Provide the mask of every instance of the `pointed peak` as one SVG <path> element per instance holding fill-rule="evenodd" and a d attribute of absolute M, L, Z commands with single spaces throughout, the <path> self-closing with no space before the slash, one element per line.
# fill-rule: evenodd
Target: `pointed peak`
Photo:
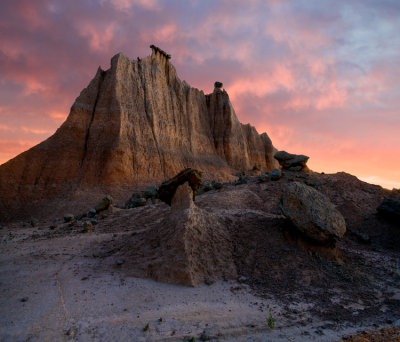
<path fill-rule="evenodd" d="M 126 61 L 130 62 L 130 59 L 127 57 L 121 52 L 119 52 L 111 58 L 111 69 L 112 69 L 118 66 L 121 62 Z"/>
<path fill-rule="evenodd" d="M 128 58 L 121 52 L 120 52 L 116 54 L 112 57 L 112 59 L 116 58 L 120 58 L 123 57 Z"/>
<path fill-rule="evenodd" d="M 104 73 L 104 70 L 100 67 L 102 66 L 98 66 L 98 67 L 95 77 Z"/>

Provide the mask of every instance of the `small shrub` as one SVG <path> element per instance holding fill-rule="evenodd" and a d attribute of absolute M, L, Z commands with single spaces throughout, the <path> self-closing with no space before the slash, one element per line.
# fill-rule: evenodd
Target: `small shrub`
<path fill-rule="evenodd" d="M 271 309 L 269 308 L 268 326 L 269 328 L 273 329 L 275 325 L 275 321 L 272 315 Z"/>
<path fill-rule="evenodd" d="M 144 332 L 145 330 L 145 332 L 149 330 L 149 323 L 147 323 L 143 330 Z"/>

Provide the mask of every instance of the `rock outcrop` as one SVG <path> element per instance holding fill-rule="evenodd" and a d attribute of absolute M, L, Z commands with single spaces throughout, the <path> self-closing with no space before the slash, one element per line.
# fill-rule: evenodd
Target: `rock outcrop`
<path fill-rule="evenodd" d="M 197 170 L 189 168 L 182 171 L 178 174 L 170 179 L 166 181 L 161 184 L 158 190 L 158 198 L 163 201 L 169 205 L 171 205 L 172 198 L 173 198 L 176 190 L 179 186 L 187 182 L 192 190 L 192 199 L 194 199 L 195 194 L 199 187 L 201 183 L 201 173 Z"/>
<path fill-rule="evenodd" d="M 274 156 L 274 157 L 279 163 L 282 167 L 284 169 L 294 171 L 299 171 L 305 169 L 306 169 L 306 164 L 309 158 L 308 156 L 302 155 L 292 154 L 285 151 L 278 151 Z"/>
<path fill-rule="evenodd" d="M 278 165 L 273 156 L 276 151 L 266 133 L 259 135 L 254 127 L 239 123 L 226 91 L 218 87 L 209 96 L 180 80 L 167 54 L 153 46 L 151 56 L 132 61 L 121 53 L 112 57 L 110 69 L 103 71 L 100 67 L 91 82 L 81 93 L 72 106 L 69 116 L 56 133 L 45 141 L 0 166 L 0 220 L 14 219 L 42 207 L 43 200 L 63 198 L 67 195 L 74 197 L 74 193 L 79 191 L 83 200 L 87 200 L 82 192 L 90 188 L 95 199 L 100 194 L 109 193 L 118 200 L 117 190 L 130 194 L 136 185 L 154 184 L 172 176 L 184 168 L 191 167 L 207 172 L 222 171 L 230 175 L 233 170 L 246 171 L 256 164 L 262 169 L 270 170 Z"/>
<path fill-rule="evenodd" d="M 309 186 L 298 182 L 293 182 L 288 184 L 281 198 L 281 208 L 284 214 L 296 227 L 300 231 L 306 236 L 318 242 L 326 242 L 333 238 L 342 238 L 346 231 L 346 223 L 342 215 L 329 200 L 326 196 Z"/>
<path fill-rule="evenodd" d="M 171 202 L 171 208 L 167 216 L 160 224 L 143 234 L 135 235 L 132 243 L 122 249 L 121 253 L 128 257 L 133 276 L 153 278 L 158 281 L 193 286 L 205 281 L 220 279 L 233 279 L 237 277 L 237 273 L 233 258 L 233 248 L 232 239 L 228 230 L 217 216 L 196 206 L 192 198 L 192 189 L 187 182 L 177 188 Z"/>

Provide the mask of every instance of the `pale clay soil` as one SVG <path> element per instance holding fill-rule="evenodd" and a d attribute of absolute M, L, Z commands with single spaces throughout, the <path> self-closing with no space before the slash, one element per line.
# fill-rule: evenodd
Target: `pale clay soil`
<path fill-rule="evenodd" d="M 194 337 L 198 342 L 203 332 L 212 341 L 341 341 L 342 337 L 352 335 L 370 328 L 400 326 L 400 262 L 398 249 L 383 249 L 379 246 L 359 244 L 353 238 L 345 238 L 331 254 L 318 249 L 307 250 L 306 243 L 299 243 L 290 228 L 287 228 L 273 201 L 269 203 L 263 196 L 270 191 L 278 196 L 277 184 L 226 186 L 220 191 L 212 191 L 197 197 L 196 205 L 217 215 L 228 224 L 235 239 L 234 260 L 239 275 L 245 276 L 240 283 L 237 279 L 213 279 L 211 286 L 203 283 L 193 287 L 164 283 L 133 277 L 127 248 L 134 248 L 134 239 L 153 227 L 159 216 L 169 215 L 170 208 L 161 203 L 127 210 L 114 209 L 98 217 L 99 222 L 91 233 L 81 233 L 83 222 L 79 221 L 71 227 L 60 221 L 55 229 L 48 228 L 54 221 L 42 221 L 35 227 L 20 223 L 4 225 L 0 231 L 0 341 L 182 341 Z M 275 323 L 274 329 L 268 326 L 269 308 Z M 378 341 L 398 341 L 387 337 Z"/>

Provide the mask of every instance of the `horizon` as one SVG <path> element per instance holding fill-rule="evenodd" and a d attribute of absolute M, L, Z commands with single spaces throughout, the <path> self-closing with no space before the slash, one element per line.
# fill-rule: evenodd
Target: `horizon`
<path fill-rule="evenodd" d="M 120 50 L 131 59 L 149 55 L 149 44 L 155 44 L 170 54 L 179 78 L 207 93 L 212 92 L 214 81 L 222 81 L 240 121 L 255 126 L 259 133 L 266 132 L 277 149 L 310 156 L 308 165 L 313 171 L 329 173 L 344 171 L 370 183 L 378 184 L 388 189 L 400 187 L 400 136 L 397 132 L 400 125 L 399 105 L 400 69 L 396 64 L 400 57 L 400 38 L 397 33 L 400 28 L 400 5 L 394 1 L 370 2 L 355 1 L 351 5 L 341 1 L 321 4 L 302 1 L 251 1 L 246 6 L 237 1 L 213 3 L 193 0 L 183 5 L 177 1 L 169 1 L 167 6 L 156 0 L 136 0 L 86 1 L 73 5 L 59 1 L 40 0 L 34 5 L 27 0 L 2 2 L 0 16 L 2 20 L 0 54 L 0 165 L 51 136 L 67 117 L 71 106 L 81 90 L 89 84 L 98 66 L 108 70 L 111 57 Z"/>

